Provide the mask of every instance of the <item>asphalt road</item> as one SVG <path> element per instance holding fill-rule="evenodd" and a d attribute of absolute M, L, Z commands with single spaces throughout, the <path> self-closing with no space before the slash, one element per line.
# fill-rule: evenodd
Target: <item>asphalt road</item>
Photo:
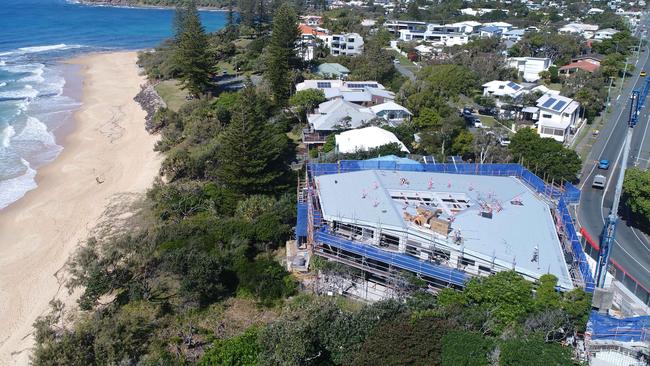
<path fill-rule="evenodd" d="M 621 165 L 636 166 L 646 169 L 650 166 L 650 137 L 647 136 L 650 129 L 650 100 L 646 100 L 646 104 L 639 117 L 638 123 L 634 130 L 628 162 L 622 162 L 622 151 L 626 133 L 630 107 L 631 90 L 642 88 L 646 80 L 638 75 L 641 70 L 650 71 L 650 52 L 646 50 L 641 54 L 630 83 L 624 88 L 619 99 L 612 100 L 610 119 L 603 128 L 589 155 L 581 176 L 582 196 L 577 212 L 578 225 L 585 227 L 593 239 L 600 238 L 605 220 L 610 211 L 617 179 Z M 648 289 L 650 289 L 650 240 L 646 235 L 631 226 L 625 220 L 619 220 L 616 230 L 615 244 L 610 257 Z M 591 183 L 595 174 L 601 174 L 607 177 L 607 184 L 604 190 L 591 188 Z M 610 167 L 607 171 L 598 169 L 596 162 L 601 159 L 610 160 Z M 647 26 L 650 22 L 646 19 L 643 23 Z"/>

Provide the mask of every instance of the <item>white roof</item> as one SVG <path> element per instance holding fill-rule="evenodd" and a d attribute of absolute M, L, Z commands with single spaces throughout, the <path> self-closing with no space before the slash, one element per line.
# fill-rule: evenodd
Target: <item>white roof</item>
<path fill-rule="evenodd" d="M 464 26 L 477 27 L 482 25 L 482 23 L 481 22 L 468 20 L 469 21 L 465 21 L 449 24 L 452 26 Z"/>
<path fill-rule="evenodd" d="M 392 101 L 387 102 L 383 103 L 370 107 L 369 109 L 375 114 L 383 111 L 403 111 L 409 114 L 409 116 L 413 114 L 406 108 Z"/>
<path fill-rule="evenodd" d="M 540 85 L 531 89 L 532 92 L 534 92 L 538 91 L 544 94 L 559 95 L 560 93 L 560 91 L 554 90 L 549 88 L 544 85 Z"/>
<path fill-rule="evenodd" d="M 572 113 L 579 107 L 579 103 L 570 98 L 559 95 L 545 94 L 537 100 L 536 106 L 542 110 L 543 110 L 558 114 L 563 113 Z"/>
<path fill-rule="evenodd" d="M 308 115 L 308 121 L 314 130 L 319 131 L 330 131 L 335 130 L 338 126 L 352 128 L 358 127 L 362 124 L 375 118 L 375 114 L 368 109 L 341 99 L 336 99 L 319 104 L 318 113 Z"/>
<path fill-rule="evenodd" d="M 506 81 L 494 80 L 489 82 L 482 85 L 491 95 L 498 96 L 510 96 L 514 98 L 518 96 L 524 92 L 524 88 L 520 85 L 516 83 L 511 81 Z"/>
<path fill-rule="evenodd" d="M 482 24 L 487 27 L 490 26 L 502 28 L 507 28 L 512 27 L 512 24 L 505 22 L 491 22 L 487 23 Z"/>
<path fill-rule="evenodd" d="M 378 127 L 373 126 L 364 128 L 349 130 L 336 135 L 335 138 L 336 145 L 339 153 L 352 153 L 358 151 L 364 151 L 384 145 L 392 143 L 397 143 L 401 146 L 401 150 L 408 153 L 409 151 L 405 146 L 393 133 L 380 128 Z"/>

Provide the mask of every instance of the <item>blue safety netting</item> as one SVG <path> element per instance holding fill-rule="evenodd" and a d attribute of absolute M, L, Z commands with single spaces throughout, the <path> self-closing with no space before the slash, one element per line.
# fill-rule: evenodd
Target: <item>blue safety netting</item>
<path fill-rule="evenodd" d="M 297 208 L 297 213 L 296 236 L 297 238 L 302 237 L 307 237 L 308 213 L 308 204 L 303 202 L 304 203 L 298 203 Z"/>
<path fill-rule="evenodd" d="M 585 292 L 594 292 L 594 280 L 587 259 L 577 235 L 577 233 L 567 206 L 563 198 L 560 198 L 557 209 L 561 217 L 567 239 L 570 241 L 574 257 L 577 262 L 580 272 L 585 283 Z"/>
<path fill-rule="evenodd" d="M 331 246 L 360 256 L 378 261 L 402 269 L 406 270 L 460 286 L 464 286 L 465 282 L 470 278 L 462 271 L 425 261 L 406 254 L 389 252 L 380 249 L 366 244 L 351 241 L 328 233 L 325 227 L 315 233 L 314 240 L 320 243 Z"/>
<path fill-rule="evenodd" d="M 624 342 L 645 342 L 650 341 L 650 316 L 633 317 L 629 318 L 619 319 L 592 311 L 587 326 L 587 332 L 591 333 L 591 340 L 608 340 Z"/>
<path fill-rule="evenodd" d="M 569 183 L 564 183 L 564 189 L 555 185 L 545 183 L 542 179 L 519 164 L 490 164 L 448 163 L 444 164 L 402 163 L 392 160 L 373 160 L 342 160 L 337 163 L 317 164 L 309 164 L 308 169 L 312 177 L 327 174 L 332 174 L 365 170 L 423 171 L 428 172 L 501 176 L 515 176 L 520 178 L 536 191 L 552 199 L 564 198 L 566 203 L 578 203 L 580 198 L 580 190 Z"/>

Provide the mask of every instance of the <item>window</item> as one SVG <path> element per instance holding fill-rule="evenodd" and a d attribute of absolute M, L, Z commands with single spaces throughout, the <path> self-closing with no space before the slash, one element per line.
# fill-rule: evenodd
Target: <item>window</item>
<path fill-rule="evenodd" d="M 551 119 L 552 117 L 552 115 L 550 114 L 542 114 L 543 119 L 544 118 Z"/>
<path fill-rule="evenodd" d="M 461 257 L 461 264 L 464 265 L 474 266 L 475 265 L 475 261 L 464 257 Z"/>
<path fill-rule="evenodd" d="M 554 128 L 550 127 L 542 127 L 541 133 L 546 135 L 563 136 L 564 136 L 565 132 L 563 129 Z"/>
<path fill-rule="evenodd" d="M 450 252 L 448 251 L 438 249 L 434 249 L 434 250 L 433 254 L 438 258 L 445 260 L 449 260 L 450 258 Z"/>
<path fill-rule="evenodd" d="M 399 238 L 395 236 L 385 234 L 381 234 L 379 243 L 380 247 L 384 247 L 388 249 L 397 250 L 399 247 Z"/>
<path fill-rule="evenodd" d="M 481 272 L 482 271 L 490 273 L 492 272 L 491 269 L 491 268 L 485 266 L 479 265 L 478 268 Z"/>

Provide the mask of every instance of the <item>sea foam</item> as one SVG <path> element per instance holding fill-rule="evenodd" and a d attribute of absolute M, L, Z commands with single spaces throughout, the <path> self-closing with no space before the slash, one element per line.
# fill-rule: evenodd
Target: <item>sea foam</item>
<path fill-rule="evenodd" d="M 23 175 L 13 178 L 5 180 L 0 180 L 0 209 L 6 207 L 22 197 L 29 191 L 37 187 L 37 185 L 35 181 L 36 171 L 30 167 L 29 163 L 22 158 L 22 164 L 27 168 Z"/>

